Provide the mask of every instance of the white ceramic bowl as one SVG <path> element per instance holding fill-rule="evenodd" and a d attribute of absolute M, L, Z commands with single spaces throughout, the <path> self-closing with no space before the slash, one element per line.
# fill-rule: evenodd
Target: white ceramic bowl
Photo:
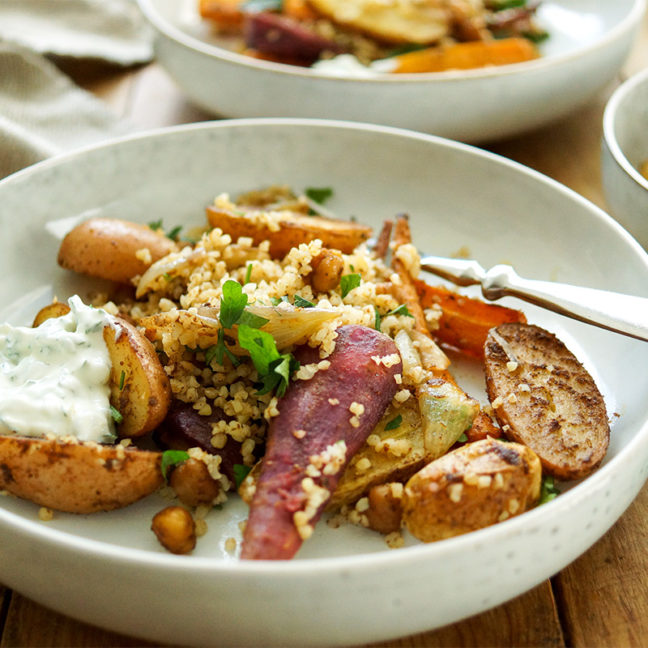
<path fill-rule="evenodd" d="M 542 45 L 543 57 L 537 61 L 488 69 L 425 74 L 386 76 L 374 79 L 344 78 L 293 66 L 257 60 L 220 48 L 197 12 L 198 0 L 139 0 L 140 7 L 156 30 L 155 48 L 157 59 L 192 101 L 210 113 L 225 117 L 309 117 L 353 120 L 409 128 L 473 143 L 507 136 L 541 125 L 565 115 L 586 102 L 615 77 L 629 51 L 645 7 L 645 0 L 617 0 L 610 2 L 595 0 L 543 0 L 537 19 L 551 32 L 551 38 Z"/>
<path fill-rule="evenodd" d="M 648 159 L 648 68 L 630 78 L 615 91 L 605 109 L 603 122 L 602 159 L 602 178 L 606 201 L 614 217 L 631 232 L 644 247 L 648 248 L 648 180 L 638 171 L 639 165 Z"/>
<path fill-rule="evenodd" d="M 209 529 L 192 556 L 174 556 L 162 550 L 149 528 L 152 515 L 166 504 L 157 494 L 121 511 L 85 516 L 58 514 L 47 524 L 38 520 L 36 505 L 10 497 L 0 498 L 0 582 L 57 611 L 115 631 L 173 645 L 344 645 L 383 640 L 431 629 L 479 612 L 514 597 L 556 573 L 595 542 L 625 510 L 646 479 L 648 468 L 647 344 L 527 306 L 527 319 L 557 333 L 592 372 L 606 400 L 612 426 L 610 451 L 600 470 L 550 503 L 498 525 L 450 540 L 424 546 L 409 537 L 405 549 L 389 550 L 380 535 L 358 527 L 329 528 L 323 520 L 292 562 L 238 562 L 224 547 L 227 537 L 241 538 L 238 522 L 246 518 L 246 507 L 236 498 L 207 517 Z M 165 225 L 204 222 L 204 206 L 222 191 L 236 192 L 273 183 L 288 183 L 297 189 L 328 185 L 336 191 L 328 206 L 337 213 L 376 225 L 398 212 L 409 212 L 415 241 L 422 250 L 445 255 L 465 247 L 485 266 L 507 260 L 524 276 L 648 295 L 648 256 L 614 220 L 581 197 L 544 176 L 492 154 L 430 136 L 368 125 L 300 120 L 245 120 L 207 123 L 144 134 L 46 161 L 0 182 L 0 285 L 0 319 L 24 324 L 55 295 L 62 297 L 97 286 L 57 267 L 56 254 L 62 232 L 80 219 L 99 214 L 146 222 L 163 217 Z M 485 401 L 482 371 L 477 363 L 456 362 L 454 372 L 469 393 Z"/>

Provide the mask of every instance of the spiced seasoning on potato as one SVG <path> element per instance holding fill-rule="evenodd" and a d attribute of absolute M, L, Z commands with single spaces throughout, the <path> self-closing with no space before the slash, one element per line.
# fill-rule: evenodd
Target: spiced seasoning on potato
<path fill-rule="evenodd" d="M 537 326 L 520 323 L 509 323 L 490 330 L 485 346 L 485 368 L 487 393 L 498 421 L 507 438 L 529 446 L 539 455 L 545 472 L 559 479 L 570 480 L 587 476 L 600 464 L 608 448 L 610 431 L 604 400 L 592 377 L 578 360 L 555 335 Z"/>
<path fill-rule="evenodd" d="M 539 500 L 541 485 L 541 466 L 539 458 L 533 451 L 522 445 L 488 438 L 461 447 L 433 461 L 413 476 L 406 484 L 402 499 L 404 524 L 413 536 L 424 542 L 432 542 L 448 538 L 486 527 L 522 513 L 532 507 Z"/>

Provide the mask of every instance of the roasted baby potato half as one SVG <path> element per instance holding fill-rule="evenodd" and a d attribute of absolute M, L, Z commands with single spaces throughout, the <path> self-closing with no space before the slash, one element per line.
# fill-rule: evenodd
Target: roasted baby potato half
<path fill-rule="evenodd" d="M 115 509 L 126 506 L 150 494 L 162 485 L 163 479 L 160 468 L 161 453 L 117 446 L 109 446 L 86 442 L 5 436 L 0 438 L 0 488 L 16 496 L 27 499 L 42 506 L 61 511 L 84 514 Z"/>
<path fill-rule="evenodd" d="M 110 378 L 110 403 L 123 418 L 117 426 L 117 434 L 122 437 L 134 437 L 141 436 L 157 427 L 165 417 L 171 402 L 171 392 L 168 378 L 150 341 L 136 328 L 122 318 L 115 317 L 115 327 L 106 327 L 102 335 L 107 346 L 112 366 Z M 34 321 L 35 327 L 49 318 L 63 316 L 69 312 L 69 306 L 61 302 L 55 302 L 40 310 Z"/>
<path fill-rule="evenodd" d="M 461 447 L 428 464 L 407 482 L 403 495 L 403 522 L 412 535 L 425 543 L 452 537 L 489 526 L 526 511 L 539 500 L 541 487 L 541 462 L 533 451 L 522 445 L 488 438 Z"/>
<path fill-rule="evenodd" d="M 567 480 L 585 477 L 598 467 L 607 452 L 610 434 L 605 402 L 593 379 L 580 362 L 555 335 L 537 326 L 520 323 L 507 323 L 490 330 L 485 346 L 485 365 L 487 393 L 506 438 L 526 445 L 533 449 L 540 458 L 545 472 L 559 479 Z"/>
<path fill-rule="evenodd" d="M 135 276 L 143 274 L 152 263 L 177 249 L 177 244 L 158 230 L 153 230 L 149 226 L 116 219 L 100 218 L 92 218 L 75 227 L 66 235 L 61 244 L 58 255 L 58 264 L 64 268 L 86 275 L 128 284 Z"/>

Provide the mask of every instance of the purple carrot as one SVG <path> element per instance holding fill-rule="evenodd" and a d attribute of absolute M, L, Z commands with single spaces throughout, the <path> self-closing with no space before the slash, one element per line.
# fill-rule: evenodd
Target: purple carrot
<path fill-rule="evenodd" d="M 335 349 L 327 359 L 331 363 L 327 369 L 319 370 L 310 380 L 297 380 L 291 384 L 278 406 L 280 414 L 271 420 L 266 450 L 244 534 L 241 555 L 241 559 L 288 559 L 293 557 L 319 518 L 330 495 L 334 490 L 348 462 L 361 447 L 380 419 L 397 390 L 395 375 L 402 372 L 402 364 L 396 346 L 389 337 L 373 329 L 354 324 L 338 328 Z"/>

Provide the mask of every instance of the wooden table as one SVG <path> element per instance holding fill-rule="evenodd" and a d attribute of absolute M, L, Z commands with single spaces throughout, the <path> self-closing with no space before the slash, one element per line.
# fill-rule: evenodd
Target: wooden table
<path fill-rule="evenodd" d="M 462 622 L 431 632 L 376 646 L 427 647 L 572 646 L 576 648 L 638 646 L 648 645 L 648 488 L 647 484 L 638 497 L 613 528 L 586 553 L 562 571 L 533 590 L 501 606 Z M 600 152 L 601 120 L 605 102 L 618 82 L 648 66 L 648 15 L 642 33 L 619 79 L 590 104 L 563 121 L 530 133 L 485 147 L 536 169 L 570 187 L 605 209 L 600 176 Z M 207 115 L 189 105 L 164 72 L 155 64 L 133 71 L 126 72 L 78 64 L 66 70 L 78 83 L 109 103 L 115 111 L 142 127 L 154 127 L 209 119 Z M 50 611 L 14 592 L 0 589 L 2 595 L 0 647 L 58 646 L 146 646 L 151 644 L 94 628 Z"/>

